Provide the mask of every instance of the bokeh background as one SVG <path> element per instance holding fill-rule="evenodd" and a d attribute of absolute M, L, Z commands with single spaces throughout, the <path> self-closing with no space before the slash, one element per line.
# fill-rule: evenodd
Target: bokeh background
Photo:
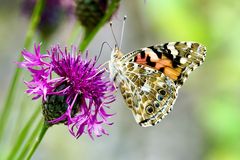
<path fill-rule="evenodd" d="M 143 0 L 122 1 L 119 9 L 113 18 L 113 26 L 117 39 L 120 39 L 123 15 L 127 15 L 122 51 L 126 53 L 136 49 L 158 43 L 173 41 L 197 41 L 207 46 L 207 56 L 204 64 L 191 74 L 189 78 L 180 90 L 179 96 L 172 112 L 159 124 L 153 127 L 143 128 L 136 124 L 131 112 L 127 108 L 120 93 L 117 94 L 117 100 L 113 103 L 111 112 L 117 114 L 111 119 L 115 124 L 107 128 L 110 135 L 97 138 L 93 141 L 86 135 L 76 140 L 69 133 L 66 127 L 62 125 L 58 125 L 49 129 L 33 158 L 37 160 L 44 159 L 76 159 L 93 160 L 97 159 L 114 160 L 130 159 L 155 160 L 240 160 L 240 53 L 239 49 L 240 43 L 240 0 L 147 0 L 145 4 Z M 15 62 L 23 46 L 28 23 L 28 19 L 21 14 L 21 0 L 0 0 L 0 103 L 2 107 L 5 96 L 16 66 Z M 36 102 L 31 102 L 31 97 L 24 96 L 23 109 L 16 103 L 1 148 L 2 153 L 7 153 L 25 122 L 32 112 Z M 50 39 L 48 39 L 48 44 L 57 43 L 64 45 L 69 45 L 67 40 L 71 34 L 75 34 L 75 43 L 78 44 L 78 39 L 83 35 L 81 31 L 74 31 L 74 20 L 65 20 Z M 88 47 L 91 56 L 98 55 L 102 42 L 106 41 L 114 47 L 114 41 L 109 26 L 105 25 Z M 99 63 L 109 60 L 111 51 L 108 47 L 105 47 Z M 17 99 L 23 98 L 24 84 L 15 92 L 19 92 Z M 39 42 L 39 38 L 34 41 Z"/>

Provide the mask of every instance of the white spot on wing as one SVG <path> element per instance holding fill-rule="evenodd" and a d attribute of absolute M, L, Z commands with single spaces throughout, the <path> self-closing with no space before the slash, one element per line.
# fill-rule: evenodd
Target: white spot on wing
<path fill-rule="evenodd" d="M 186 43 L 188 48 L 191 48 L 192 42 L 188 42 Z"/>
<path fill-rule="evenodd" d="M 142 86 L 141 90 L 146 92 L 150 92 L 151 87 L 146 83 Z"/>
<path fill-rule="evenodd" d="M 172 42 L 168 44 L 167 47 L 170 51 L 171 49 L 171 53 L 174 57 L 175 59 L 176 56 L 176 54 L 177 56 L 179 52 L 175 49 L 174 44 L 176 43 Z"/>
<path fill-rule="evenodd" d="M 185 64 L 187 62 L 187 58 L 181 58 L 180 61 L 181 64 Z"/>
<path fill-rule="evenodd" d="M 152 51 L 154 50 L 147 48 L 146 48 L 145 52 L 147 56 L 148 54 L 150 56 L 150 60 L 153 62 L 155 62 L 159 60 L 159 59 L 156 53 Z"/>

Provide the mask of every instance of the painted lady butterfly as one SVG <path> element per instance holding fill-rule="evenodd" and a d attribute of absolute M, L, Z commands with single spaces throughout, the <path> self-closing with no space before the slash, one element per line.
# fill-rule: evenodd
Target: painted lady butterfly
<path fill-rule="evenodd" d="M 137 50 L 124 55 L 121 52 L 117 47 L 113 50 L 109 64 L 110 75 L 116 85 L 120 87 L 121 92 L 129 108 L 132 112 L 137 123 L 144 127 L 155 125 L 170 112 L 177 97 L 178 90 L 184 83 L 191 71 L 192 71 L 202 64 L 206 55 L 206 49 L 203 45 L 193 42 L 172 42 L 170 43 L 160 44 Z"/>

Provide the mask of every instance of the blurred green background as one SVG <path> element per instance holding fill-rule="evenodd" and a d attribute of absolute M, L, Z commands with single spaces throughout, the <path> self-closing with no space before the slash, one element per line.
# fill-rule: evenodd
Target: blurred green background
<path fill-rule="evenodd" d="M 52 127 L 45 136 L 33 159 L 83 159 L 88 160 L 99 159 L 112 160 L 133 159 L 154 160 L 158 159 L 167 160 L 240 160 L 240 84 L 240 55 L 239 51 L 240 41 L 240 0 L 147 0 L 145 4 L 143 0 L 123 0 L 118 11 L 113 18 L 113 25 L 117 38 L 120 38 L 122 19 L 124 15 L 128 16 L 124 38 L 122 51 L 126 53 L 136 49 L 159 43 L 174 41 L 194 41 L 204 44 L 207 48 L 207 55 L 205 63 L 192 73 L 181 89 L 173 111 L 158 125 L 148 128 L 141 128 L 134 120 L 132 114 L 127 108 L 119 92 L 117 96 L 117 101 L 112 104 L 112 112 L 117 113 L 112 119 L 114 125 L 106 128 L 111 135 L 97 138 L 93 141 L 85 135 L 76 140 L 69 133 L 66 126 L 60 125 Z M 20 14 L 20 0 L 1 0 L 0 11 L 0 102 L 2 107 L 15 66 L 15 62 L 23 47 L 28 20 Z M 4 141 L 0 148 L 2 152 L 7 152 L 13 143 L 25 121 L 32 113 L 35 102 L 31 102 L 31 97 L 25 96 L 24 108 L 15 107 Z M 107 41 L 114 47 L 114 42 L 108 25 L 106 25 L 97 35 L 88 48 L 91 56 L 98 55 L 102 41 Z M 53 43 L 59 43 L 65 45 L 73 27 L 72 22 L 67 21 L 58 30 L 49 41 Z M 109 61 L 111 51 L 106 47 L 99 62 Z M 24 84 L 19 89 L 19 98 L 23 96 L 22 91 Z M 19 118 L 19 113 L 25 116 Z"/>

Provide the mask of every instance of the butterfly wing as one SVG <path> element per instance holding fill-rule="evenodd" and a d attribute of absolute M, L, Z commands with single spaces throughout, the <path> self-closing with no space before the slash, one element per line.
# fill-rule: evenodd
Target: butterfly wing
<path fill-rule="evenodd" d="M 124 73 L 124 78 L 120 83 L 120 89 L 123 96 L 129 108 L 132 112 L 134 116 L 137 123 L 144 127 L 151 126 L 155 125 L 169 113 L 174 103 L 177 96 L 177 90 L 174 82 L 162 73 L 149 67 L 143 66 L 136 63 L 128 63 L 126 67 L 127 67 Z"/>
<path fill-rule="evenodd" d="M 168 42 L 170 43 L 161 44 L 152 46 L 138 50 L 132 52 L 124 56 L 121 60 L 126 63 L 129 62 L 135 62 L 139 64 L 149 66 L 163 73 L 175 82 L 176 86 L 179 88 L 184 83 L 191 71 L 192 71 L 202 64 L 205 58 L 206 54 L 206 47 L 198 43 L 192 42 Z"/>
<path fill-rule="evenodd" d="M 130 110 L 132 110 L 135 119 L 140 125 L 145 127 L 154 125 L 167 115 L 171 109 L 176 99 L 178 90 L 188 77 L 191 71 L 192 71 L 202 64 L 206 55 L 206 49 L 204 46 L 194 42 L 171 42 L 163 44 L 156 45 L 131 52 L 125 55 L 119 59 L 117 69 L 118 67 L 118 73 L 120 77 L 120 88 L 123 96 Z"/>

